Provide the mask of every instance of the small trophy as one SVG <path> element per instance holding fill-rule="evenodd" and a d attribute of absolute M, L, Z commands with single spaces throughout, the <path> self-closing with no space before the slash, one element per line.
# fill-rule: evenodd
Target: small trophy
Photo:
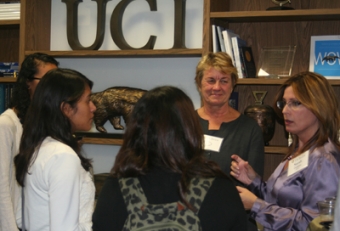
<path fill-rule="evenodd" d="M 280 6 L 276 7 L 272 7 L 266 9 L 268 10 L 292 10 L 295 8 L 284 6 L 284 5 L 288 3 L 290 4 L 291 2 L 291 0 L 273 0 L 271 1 L 278 5 Z"/>
<path fill-rule="evenodd" d="M 267 91 L 253 91 L 253 95 L 255 98 L 255 105 L 248 106 L 243 113 L 247 116 L 255 120 L 261 128 L 262 130 L 264 142 L 267 147 L 269 143 L 269 142 L 272 138 L 274 134 L 275 128 L 275 114 L 274 110 L 271 106 L 267 105 L 263 105 L 263 100 L 267 93 Z"/>

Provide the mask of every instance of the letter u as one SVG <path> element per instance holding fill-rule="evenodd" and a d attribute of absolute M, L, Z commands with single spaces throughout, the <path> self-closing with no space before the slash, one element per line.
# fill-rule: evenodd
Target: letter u
<path fill-rule="evenodd" d="M 68 42 L 70 46 L 73 50 L 98 50 L 102 45 L 104 38 L 105 30 L 105 26 L 106 6 L 107 2 L 112 0 L 91 0 L 97 2 L 97 30 L 96 37 L 94 42 L 91 46 L 87 47 L 82 46 L 79 41 L 78 30 L 78 4 L 83 0 L 61 0 L 66 4 L 67 10 L 67 36 Z"/>

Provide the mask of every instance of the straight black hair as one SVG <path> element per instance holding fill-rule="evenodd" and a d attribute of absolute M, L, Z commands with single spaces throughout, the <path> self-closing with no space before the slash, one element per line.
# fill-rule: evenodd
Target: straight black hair
<path fill-rule="evenodd" d="M 81 155 L 79 143 L 72 133 L 71 125 L 69 119 L 63 113 L 61 108 L 63 103 L 68 103 L 71 107 L 75 108 L 78 101 L 81 97 L 85 90 L 86 85 L 92 88 L 93 82 L 82 74 L 74 70 L 57 68 L 47 72 L 38 85 L 35 92 L 30 106 L 27 113 L 24 125 L 22 137 L 20 145 L 19 154 L 15 157 L 16 175 L 16 179 L 21 186 L 24 186 L 24 180 L 26 175 L 29 171 L 29 167 L 35 160 L 40 146 L 44 139 L 49 136 L 71 147 L 78 155 L 85 170 L 89 171 L 91 165 L 91 161 Z"/>

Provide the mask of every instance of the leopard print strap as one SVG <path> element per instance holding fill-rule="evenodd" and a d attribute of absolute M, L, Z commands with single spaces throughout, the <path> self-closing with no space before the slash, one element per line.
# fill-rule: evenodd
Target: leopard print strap
<path fill-rule="evenodd" d="M 130 177 L 128 178 L 120 178 L 119 181 L 120 187 L 128 212 L 129 213 L 134 212 L 133 211 L 135 207 L 140 208 L 144 205 L 149 203 L 148 202 L 143 190 L 137 177 Z"/>
<path fill-rule="evenodd" d="M 187 201 L 193 206 L 196 208 L 197 212 L 197 214 L 199 210 L 207 193 L 213 182 L 215 178 L 193 178 L 190 182 L 190 184 L 188 192 L 186 196 Z"/>
<path fill-rule="evenodd" d="M 130 177 L 128 178 L 119 178 L 119 182 L 121 190 L 125 203 L 127 206 L 128 212 L 132 212 L 135 207 L 141 208 L 143 205 L 147 205 L 148 202 L 140 183 L 137 177 Z M 186 198 L 189 203 L 194 206 L 197 211 L 198 212 L 209 189 L 213 182 L 215 178 L 193 178 L 190 182 L 189 188 L 187 193 Z"/>

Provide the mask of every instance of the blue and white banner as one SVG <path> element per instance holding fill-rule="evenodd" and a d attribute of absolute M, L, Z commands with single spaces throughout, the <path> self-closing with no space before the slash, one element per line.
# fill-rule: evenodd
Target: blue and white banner
<path fill-rule="evenodd" d="M 331 35 L 327 36 L 311 36 L 311 40 L 310 63 L 309 70 L 320 74 L 326 77 L 335 79 L 340 78 L 340 35 Z"/>

